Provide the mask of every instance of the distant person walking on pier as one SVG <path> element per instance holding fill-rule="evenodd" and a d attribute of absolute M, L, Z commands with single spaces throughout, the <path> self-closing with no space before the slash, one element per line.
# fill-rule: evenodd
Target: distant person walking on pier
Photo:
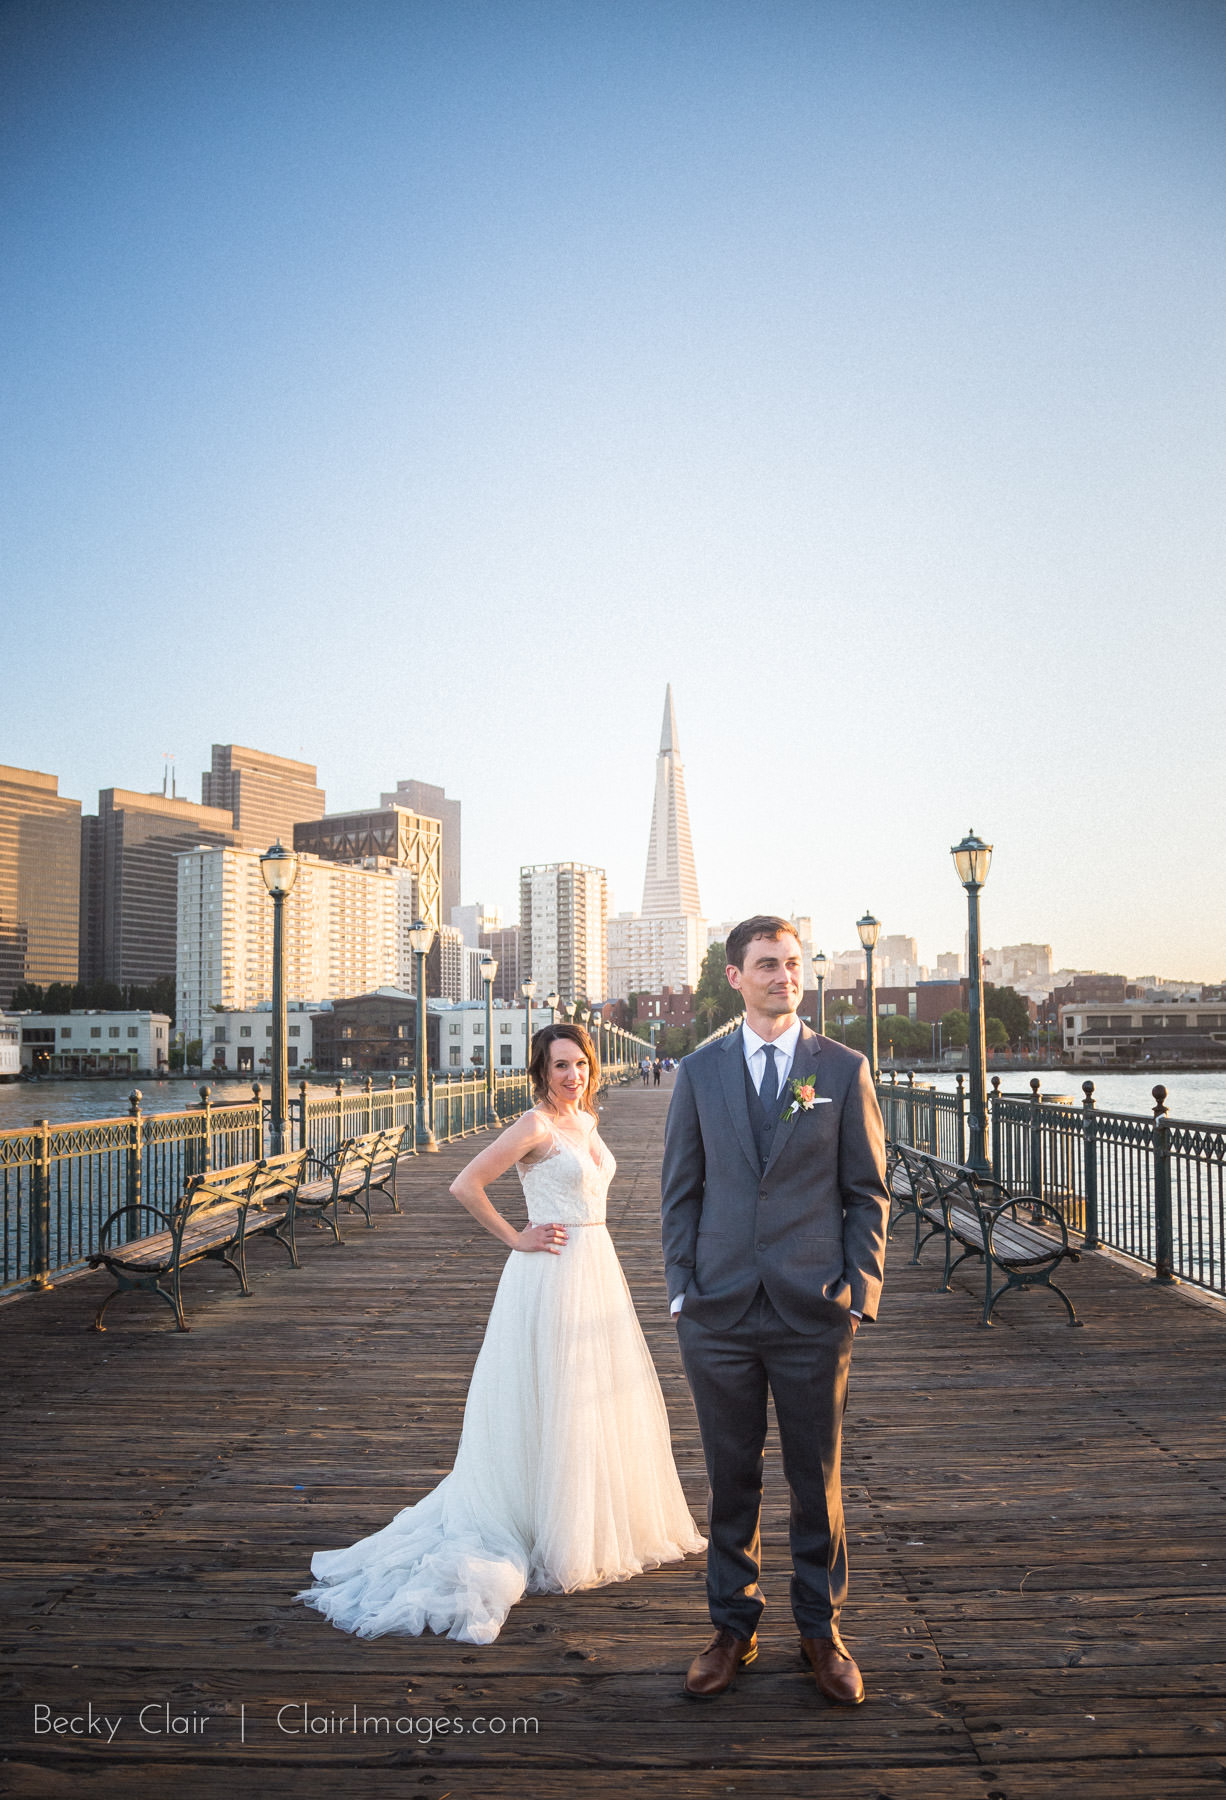
<path fill-rule="evenodd" d="M 645 1056 L 640 1059 L 640 1073 L 643 1087 L 648 1087 L 651 1067 L 651 1063 L 649 1058 Z"/>
<path fill-rule="evenodd" d="M 888 1203 L 881 1118 L 865 1057 L 805 1028 L 796 1013 L 803 989 L 803 952 L 790 922 L 777 916 L 757 916 L 737 925 L 727 938 L 727 978 L 746 1006 L 741 1028 L 693 1053 L 680 1063 L 667 1120 L 662 1179 L 663 1245 L 671 1307 L 699 1423 L 711 1491 L 707 1589 L 715 1637 L 691 1665 L 683 1689 L 693 1699 L 714 1699 L 757 1654 L 756 1630 L 765 1605 L 759 1581 L 761 1497 L 768 1389 L 774 1402 L 791 1501 L 792 1607 L 803 1653 L 827 1699 L 853 1705 L 863 1700 L 863 1680 L 838 1631 L 848 1579 L 840 1471 L 841 1433 L 852 1344 L 860 1319 L 874 1319 L 882 1283 Z"/>
<path fill-rule="evenodd" d="M 658 1055 L 652 1066 L 653 1086 L 659 1087 L 663 1070 L 663 1065 Z"/>

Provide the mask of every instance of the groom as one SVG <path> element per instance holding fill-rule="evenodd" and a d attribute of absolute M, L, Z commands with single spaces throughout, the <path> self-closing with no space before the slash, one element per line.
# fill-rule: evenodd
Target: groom
<path fill-rule="evenodd" d="M 690 1666 L 684 1690 L 693 1699 L 713 1699 L 757 1656 L 756 1628 L 765 1603 L 758 1585 L 762 1481 L 768 1388 L 774 1399 L 785 1476 L 790 1489 L 791 1601 L 802 1652 L 828 1700 L 858 1705 L 864 1693 L 859 1671 L 837 1629 L 848 1582 L 840 1471 L 841 1432 L 852 1340 L 861 1318 L 874 1319 L 881 1287 L 887 1213 L 882 1122 L 865 1057 L 805 1028 L 796 1013 L 803 991 L 803 953 L 791 923 L 777 916 L 757 916 L 737 925 L 726 940 L 727 979 L 745 1003 L 743 1026 L 681 1062 L 668 1117 L 662 1175 L 663 1245 L 671 1306 L 700 1428 L 710 1488 L 707 1590 L 715 1638 Z"/>

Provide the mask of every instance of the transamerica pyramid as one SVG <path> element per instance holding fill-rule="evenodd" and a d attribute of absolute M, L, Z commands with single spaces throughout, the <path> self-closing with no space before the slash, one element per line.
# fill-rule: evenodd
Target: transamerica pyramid
<path fill-rule="evenodd" d="M 700 915 L 701 909 L 674 707 L 670 683 L 666 688 L 663 722 L 657 761 L 654 800 L 641 913 L 643 919 Z"/>

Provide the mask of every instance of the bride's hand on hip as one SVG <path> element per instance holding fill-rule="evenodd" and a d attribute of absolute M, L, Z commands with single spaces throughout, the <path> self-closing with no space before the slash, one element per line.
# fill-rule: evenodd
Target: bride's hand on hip
<path fill-rule="evenodd" d="M 518 1250 L 529 1252 L 544 1251 L 557 1255 L 567 1242 L 567 1233 L 561 1224 L 542 1224 L 527 1226 L 519 1235 L 517 1241 L 513 1247 Z"/>

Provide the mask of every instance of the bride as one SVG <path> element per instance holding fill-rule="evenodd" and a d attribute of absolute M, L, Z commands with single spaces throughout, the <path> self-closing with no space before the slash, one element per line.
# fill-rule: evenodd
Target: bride
<path fill-rule="evenodd" d="M 454 1469 L 437 1487 L 381 1530 L 345 1549 L 317 1552 L 311 1562 L 315 1584 L 299 1596 L 339 1626 L 364 1637 L 430 1630 L 472 1643 L 491 1643 L 523 1592 L 570 1592 L 621 1580 L 705 1548 L 687 1509 L 673 1460 L 663 1397 L 605 1221 L 606 1196 L 616 1165 L 596 1128 L 597 1061 L 583 1027 L 563 1022 L 537 1033 L 529 1069 L 536 1105 L 465 1166 L 449 1191 L 509 1250 L 470 1384 Z M 494 1208 L 484 1189 L 514 1165 L 519 1171 L 530 1223 L 519 1231 Z"/>

